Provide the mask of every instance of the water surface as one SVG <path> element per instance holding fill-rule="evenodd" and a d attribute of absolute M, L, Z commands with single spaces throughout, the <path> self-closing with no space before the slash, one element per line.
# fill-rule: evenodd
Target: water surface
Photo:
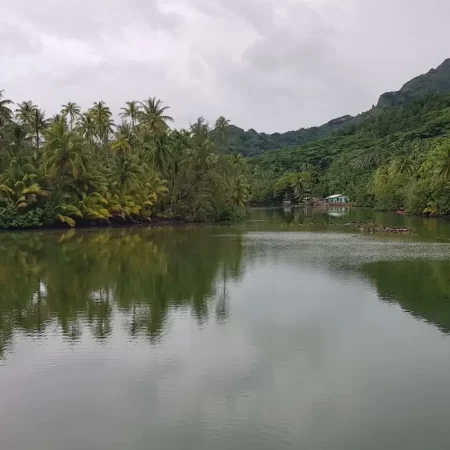
<path fill-rule="evenodd" d="M 253 210 L 246 223 L 232 226 L 188 227 L 169 229 L 126 229 L 6 233 L 0 235 L 0 440 L 6 450 L 43 450 L 246 449 L 394 450 L 450 447 L 450 241 L 450 224 L 442 220 L 428 220 L 355 210 L 334 215 L 296 210 Z M 361 220 L 414 229 L 414 235 L 376 236 L 361 234 L 347 223 Z"/>

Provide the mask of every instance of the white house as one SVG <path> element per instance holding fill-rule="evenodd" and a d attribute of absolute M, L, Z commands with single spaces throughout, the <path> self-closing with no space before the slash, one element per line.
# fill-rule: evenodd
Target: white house
<path fill-rule="evenodd" d="M 341 194 L 336 194 L 329 196 L 325 199 L 327 203 L 332 204 L 349 204 L 350 202 L 349 198 L 345 195 Z"/>

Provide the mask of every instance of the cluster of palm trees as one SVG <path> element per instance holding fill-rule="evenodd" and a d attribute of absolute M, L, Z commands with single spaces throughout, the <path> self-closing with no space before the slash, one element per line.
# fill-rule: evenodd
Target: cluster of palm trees
<path fill-rule="evenodd" d="M 450 187 L 450 141 L 444 139 L 434 144 L 430 144 L 428 148 L 419 148 L 420 143 L 413 141 L 406 144 L 399 144 L 399 154 L 392 158 L 388 158 L 375 170 L 369 189 L 374 196 L 376 201 L 380 198 L 388 199 L 388 207 L 392 204 L 399 208 L 405 208 L 413 212 L 431 215 L 448 214 L 449 203 L 448 194 Z"/>
<path fill-rule="evenodd" d="M 314 183 L 314 173 L 312 168 L 306 166 L 303 171 L 288 173 L 283 175 L 275 181 L 272 191 L 273 198 L 279 203 L 284 200 L 293 201 L 300 203 L 304 200 L 304 198 L 311 195 L 311 190 Z"/>
<path fill-rule="evenodd" d="M 0 90 L 0 228 L 2 207 L 8 207 L 8 215 L 2 226 L 15 226 L 18 222 L 14 216 L 24 218 L 27 214 L 35 216 L 45 210 L 48 217 L 42 218 L 43 223 L 58 220 L 72 226 L 83 222 L 138 221 L 147 220 L 156 214 L 192 220 L 212 220 L 230 217 L 245 207 L 249 194 L 244 160 L 227 152 L 224 138 L 229 122 L 220 117 L 212 130 L 202 117 L 187 130 L 176 130 L 169 128 L 173 119 L 168 113 L 168 108 L 157 98 L 150 98 L 142 102 L 130 101 L 120 111 L 121 124 L 115 124 L 111 109 L 101 100 L 84 112 L 77 103 L 69 102 L 63 105 L 61 112 L 47 119 L 45 113 L 29 100 L 16 105 L 4 97 L 4 92 Z"/>

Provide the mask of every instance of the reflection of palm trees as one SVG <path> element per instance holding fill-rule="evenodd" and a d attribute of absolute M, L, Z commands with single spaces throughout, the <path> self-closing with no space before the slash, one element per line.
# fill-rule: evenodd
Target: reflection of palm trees
<path fill-rule="evenodd" d="M 448 292 L 450 292 L 450 261 L 421 261 L 380 262 L 369 264 L 363 267 L 363 271 L 368 274 L 374 279 L 381 298 L 389 302 L 396 301 L 405 310 L 417 317 L 424 319 L 428 322 L 434 324 L 445 333 L 450 334 L 450 304 L 448 300 Z"/>
<path fill-rule="evenodd" d="M 224 323 L 228 317 L 229 313 L 228 308 L 228 295 L 227 291 L 228 275 L 228 269 L 224 264 L 222 274 L 222 281 L 221 279 L 222 286 L 219 292 L 216 307 L 216 320 L 220 323 Z"/>
<path fill-rule="evenodd" d="M 206 230 L 175 230 L 121 229 L 81 233 L 70 231 L 64 234 L 35 233 L 5 234 L 0 241 L 2 256 L 0 263 L 0 357 L 11 343 L 16 332 L 22 330 L 37 337 L 55 325 L 70 341 L 77 341 L 87 328 L 101 342 L 112 334 L 112 319 L 117 313 L 127 318 L 127 329 L 131 337 L 144 334 L 153 342 L 160 339 L 167 327 L 170 311 L 188 308 L 200 324 L 209 318 L 211 299 L 217 298 L 216 313 L 218 319 L 227 320 L 227 284 L 230 276 L 239 276 L 241 269 L 241 239 L 209 239 Z M 221 289 L 217 288 L 217 278 L 222 274 Z"/>

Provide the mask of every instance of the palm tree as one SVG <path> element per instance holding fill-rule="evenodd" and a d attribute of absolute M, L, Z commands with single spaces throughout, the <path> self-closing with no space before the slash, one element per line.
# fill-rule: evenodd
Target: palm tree
<path fill-rule="evenodd" d="M 55 122 L 47 133 L 46 151 L 44 155 L 44 159 L 46 167 L 50 175 L 55 177 L 59 188 L 61 189 L 64 182 L 65 177 L 69 176 L 76 180 L 86 169 L 85 165 L 84 148 L 83 141 L 79 135 L 69 130 L 64 122 Z"/>
<path fill-rule="evenodd" d="M 131 153 L 131 147 L 129 142 L 126 136 L 122 135 L 119 135 L 117 139 L 112 145 L 112 150 L 117 154 L 122 156 Z"/>
<path fill-rule="evenodd" d="M 118 184 L 121 191 L 125 188 L 137 183 L 139 179 L 138 178 L 142 171 L 142 168 L 139 164 L 137 159 L 134 155 L 130 155 L 125 153 L 120 153 L 117 158 L 114 159 L 115 163 L 113 167 L 113 173 L 114 177 L 118 180 Z"/>
<path fill-rule="evenodd" d="M 30 126 L 32 122 L 34 113 L 37 108 L 38 107 L 32 103 L 34 102 L 30 101 L 25 101 L 19 104 L 18 103 L 18 108 L 16 110 L 16 115 L 18 119 L 23 125 Z"/>
<path fill-rule="evenodd" d="M 61 112 L 64 117 L 69 117 L 70 130 L 73 130 L 73 126 L 75 121 L 77 120 L 80 115 L 81 111 L 79 106 L 76 103 L 72 102 L 68 102 L 67 104 L 63 105 L 62 104 L 62 108 Z"/>
<path fill-rule="evenodd" d="M 49 122 L 45 118 L 45 112 L 40 110 L 37 107 L 32 114 L 31 120 L 30 124 L 34 132 L 35 138 L 36 149 L 36 153 L 39 153 L 40 147 L 40 136 L 47 127 Z"/>
<path fill-rule="evenodd" d="M 292 176 L 291 183 L 291 187 L 294 193 L 294 196 L 298 201 L 302 200 L 306 192 L 308 192 L 311 177 L 309 173 L 297 173 Z"/>
<path fill-rule="evenodd" d="M 92 117 L 96 126 L 96 133 L 98 137 L 100 142 L 106 147 L 108 143 L 110 133 L 112 133 L 114 127 L 114 123 L 112 119 L 112 114 L 110 109 L 106 105 L 104 101 L 98 101 L 100 102 L 95 102 L 93 107 L 89 111 L 89 113 Z"/>
<path fill-rule="evenodd" d="M 85 139 L 92 145 L 93 141 L 96 131 L 96 125 L 93 116 L 89 113 L 85 113 L 80 115 L 78 119 L 76 127 Z"/>
<path fill-rule="evenodd" d="M 243 176 L 240 176 L 235 179 L 233 186 L 233 202 L 235 206 L 244 207 L 248 200 L 250 194 L 250 190 L 249 186 Z"/>
<path fill-rule="evenodd" d="M 129 101 L 127 102 L 126 103 L 127 107 L 122 107 L 121 110 L 124 111 L 120 113 L 120 117 L 125 119 L 128 118 L 132 121 L 131 122 L 133 132 L 140 113 L 140 106 L 138 102 L 136 101 Z"/>
<path fill-rule="evenodd" d="M 403 155 L 395 159 L 394 160 L 391 165 L 391 170 L 392 174 L 396 175 L 403 174 L 411 176 L 415 173 L 415 167 L 414 162 L 411 157 Z"/>
<path fill-rule="evenodd" d="M 20 154 L 12 157 L 9 162 L 9 166 L 5 170 L 0 176 L 0 184 L 5 185 L 13 192 L 16 191 L 16 194 L 20 193 L 20 190 L 32 184 L 37 176 L 37 170 L 33 165 L 31 159 L 28 155 Z"/>
<path fill-rule="evenodd" d="M 124 120 L 119 124 L 116 127 L 115 133 L 117 137 L 123 135 L 121 136 L 125 136 L 129 139 L 132 135 L 132 127 L 130 123 Z"/>
<path fill-rule="evenodd" d="M 167 131 L 169 127 L 168 122 L 173 122 L 174 119 L 170 116 L 164 114 L 171 107 L 163 106 L 162 101 L 154 97 L 148 99 L 145 101 L 140 103 L 141 109 L 138 116 L 142 125 L 143 125 L 146 130 L 153 134 L 161 133 Z"/>
<path fill-rule="evenodd" d="M 380 188 L 384 186 L 389 183 L 390 175 L 390 171 L 388 166 L 380 166 L 375 172 L 373 176 L 372 183 L 372 185 L 375 189 Z"/>
<path fill-rule="evenodd" d="M 4 90 L 0 90 L 0 126 L 1 126 L 5 123 L 11 121 L 13 116 L 13 112 L 11 110 L 8 106 L 14 103 L 10 100 L 4 98 Z"/>
<path fill-rule="evenodd" d="M 220 116 L 216 121 L 215 126 L 215 130 L 221 134 L 223 135 L 227 130 L 230 124 L 230 120 L 226 119 L 224 116 Z"/>
<path fill-rule="evenodd" d="M 244 166 L 244 159 L 242 155 L 238 153 L 234 153 L 232 156 L 233 169 L 235 178 L 238 174 L 241 174 Z"/>
<path fill-rule="evenodd" d="M 13 125 L 9 142 L 6 147 L 11 155 L 15 155 L 23 150 L 28 147 L 28 144 L 31 139 L 31 137 L 27 130 L 25 126 L 19 123 L 14 123 Z"/>
<path fill-rule="evenodd" d="M 441 147 L 441 149 L 437 159 L 437 168 L 438 174 L 441 179 L 446 182 L 450 182 L 450 145 L 446 145 Z"/>
<path fill-rule="evenodd" d="M 147 193 L 147 197 L 151 197 L 153 201 L 157 201 L 168 193 L 167 182 L 166 180 L 162 180 L 155 171 L 151 171 L 149 175 L 146 175 L 146 178 L 143 184 L 143 187 L 146 188 Z"/>
<path fill-rule="evenodd" d="M 195 123 L 190 125 L 190 130 L 195 140 L 202 141 L 207 138 L 210 132 L 209 126 L 205 119 L 203 117 L 199 117 Z"/>
<path fill-rule="evenodd" d="M 423 213 L 428 215 L 435 216 L 440 214 L 440 210 L 441 210 L 439 202 L 433 199 L 427 203 L 427 207 L 423 210 Z"/>
<path fill-rule="evenodd" d="M 221 148 L 221 149 L 225 151 L 227 150 L 226 145 L 226 134 L 228 130 L 230 125 L 230 121 L 223 116 L 221 116 L 216 120 L 215 124 L 214 133 L 217 138 L 218 144 Z"/>
<path fill-rule="evenodd" d="M 152 159 L 152 164 L 153 168 L 161 173 L 165 170 L 171 158 L 172 154 L 172 146 L 171 148 L 172 141 L 169 135 L 165 134 L 159 134 L 154 136 L 150 147 Z"/>
<path fill-rule="evenodd" d="M 43 189 L 40 185 L 41 184 L 31 181 L 35 178 L 29 176 L 25 176 L 23 180 L 16 184 L 16 188 L 21 190 L 20 196 L 17 202 L 17 209 L 24 209 L 36 203 L 40 200 L 44 199 L 48 196 L 48 192 Z"/>
<path fill-rule="evenodd" d="M 66 117 L 61 114 L 54 114 L 50 120 L 49 118 L 49 124 L 52 126 L 57 123 L 64 124 L 64 128 L 68 128 L 67 120 Z"/>

